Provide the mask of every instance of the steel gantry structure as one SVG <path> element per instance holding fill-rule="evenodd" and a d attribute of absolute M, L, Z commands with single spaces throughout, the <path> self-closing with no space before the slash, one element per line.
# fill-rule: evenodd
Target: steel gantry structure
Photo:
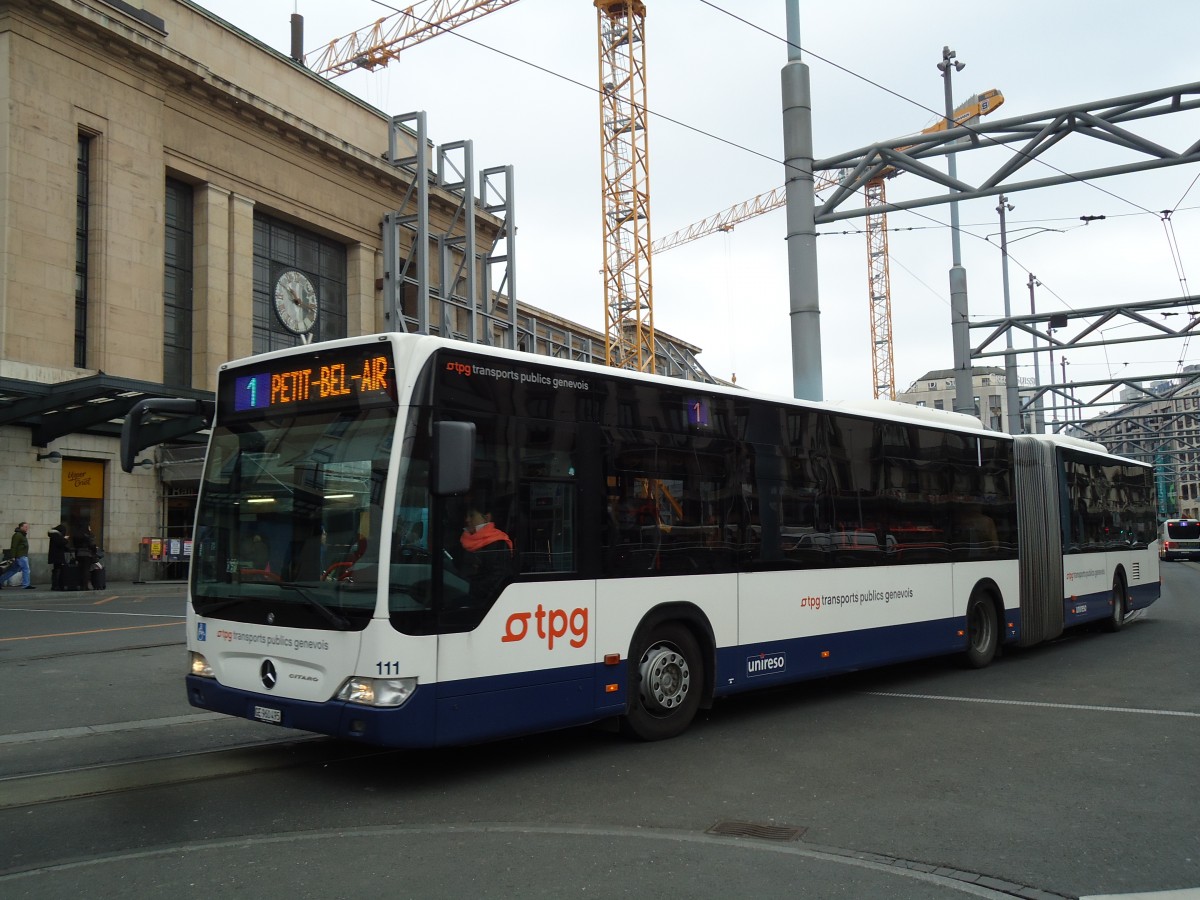
<path fill-rule="evenodd" d="M 866 249 L 873 393 L 876 398 L 895 399 L 894 351 L 886 210 L 886 180 L 899 173 L 894 169 L 884 169 L 875 175 L 863 188 L 865 215 Z M 756 216 L 786 206 L 786 188 L 780 187 L 750 199 L 676 232 L 654 243 L 652 252 L 659 253 L 719 231 L 731 231 L 738 224 Z M 1000 90 L 992 89 L 972 96 L 954 109 L 954 125 L 970 124 L 998 109 L 1005 102 Z M 836 187 L 842 179 L 842 172 L 830 175 L 814 176 L 814 194 Z M 927 135 L 948 128 L 944 118 L 920 132 Z"/>
<path fill-rule="evenodd" d="M 1059 352 L 1129 343 L 1191 338 L 1200 335 L 1200 296 L 1181 297 L 1059 312 L 1044 312 L 976 322 L 970 325 L 971 331 L 985 335 L 971 350 L 972 360 L 1015 354 Z M 1162 382 L 1179 376 L 1166 374 L 1144 375 L 1088 381 L 1056 382 L 1051 368 L 1051 383 L 1021 389 L 1021 412 L 1025 414 L 1049 398 L 1052 411 L 1063 410 L 1065 419 L 1052 425 L 1055 430 L 1069 428 L 1086 430 L 1092 438 L 1104 442 L 1106 432 L 1093 430 L 1110 420 L 1103 416 L 1082 420 L 1082 411 L 1126 405 L 1131 401 L 1114 396 L 1119 388 L 1131 388 L 1150 401 L 1165 398 L 1142 387 L 1141 381 Z M 1019 349 L 998 348 L 998 344 L 1009 330 L 1032 337 L 1033 346 Z M 1119 337 L 1103 335 L 1103 329 L 1134 326 Z M 1163 317 L 1181 316 L 1177 327 L 1150 317 L 1154 312 Z M 1079 395 L 1082 389 L 1089 389 L 1089 394 L 1081 399 Z"/>

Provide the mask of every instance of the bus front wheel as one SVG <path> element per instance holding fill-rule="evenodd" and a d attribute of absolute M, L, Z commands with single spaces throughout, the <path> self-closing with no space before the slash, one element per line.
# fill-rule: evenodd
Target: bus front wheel
<path fill-rule="evenodd" d="M 699 645 L 690 631 L 680 623 L 666 623 L 655 628 L 643 645 L 635 650 L 636 666 L 629 709 L 621 722 L 622 732 L 645 741 L 657 741 L 675 737 L 687 728 L 699 707 L 703 690 L 704 666 Z"/>
<path fill-rule="evenodd" d="M 994 660 L 999 641 L 999 625 L 995 606 L 991 598 L 985 591 L 977 590 L 970 598 L 966 613 L 967 637 L 966 663 L 973 668 L 984 668 Z"/>
<path fill-rule="evenodd" d="M 1110 616 L 1103 621 L 1102 626 L 1104 631 L 1112 633 L 1119 631 L 1123 627 L 1128 608 L 1128 600 L 1123 576 L 1118 573 L 1114 578 L 1111 597 L 1111 608 Z"/>

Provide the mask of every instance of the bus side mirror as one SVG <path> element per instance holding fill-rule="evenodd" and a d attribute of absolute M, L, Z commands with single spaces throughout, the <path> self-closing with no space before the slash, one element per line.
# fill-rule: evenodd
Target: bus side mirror
<path fill-rule="evenodd" d="M 437 496 L 467 493 L 471 485 L 475 438 L 475 424 L 470 422 L 443 421 L 433 423 L 433 443 L 434 465 L 432 493 Z"/>

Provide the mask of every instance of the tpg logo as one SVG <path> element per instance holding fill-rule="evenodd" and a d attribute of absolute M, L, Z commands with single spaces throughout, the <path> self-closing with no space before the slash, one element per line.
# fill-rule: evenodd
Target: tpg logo
<path fill-rule="evenodd" d="M 783 674 L 786 670 L 786 652 L 778 652 L 773 654 L 762 653 L 746 658 L 746 676 L 752 677 L 770 674 Z"/>

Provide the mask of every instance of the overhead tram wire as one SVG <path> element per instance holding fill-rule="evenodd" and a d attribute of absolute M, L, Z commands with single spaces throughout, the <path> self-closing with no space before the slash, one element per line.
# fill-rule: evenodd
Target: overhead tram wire
<path fill-rule="evenodd" d="M 521 57 L 466 36 L 453 29 L 450 34 L 460 39 L 596 94 L 600 93 L 599 89 Z M 648 114 L 710 139 L 779 165 L 787 165 L 785 161 L 651 109 L 647 109 Z M 811 50 L 804 47 L 804 52 L 816 59 L 939 118 L 945 118 L 944 114 Z M 1146 214 L 1160 216 L 1148 208 L 1104 188 L 1087 179 L 1079 178 L 1039 158 L 1032 160 L 1056 172 L 1123 202 Z M 707 0 L 698 0 L 704 5 L 785 44 L 790 44 L 786 37 L 780 36 Z M 988 136 L 978 133 L 970 124 L 961 124 L 978 138 L 993 143 L 999 143 Z M 407 11 L 378 0 L 371 0 L 377 5 L 397 13 Z M 433 25 L 432 21 L 423 19 L 407 10 L 414 19 Z M 1028 156 L 1022 149 L 1011 149 L 1015 156 Z M 1185 193 L 1184 198 L 1196 183 L 1195 178 Z M 929 217 L 910 211 L 923 218 Z"/>
<path fill-rule="evenodd" d="M 456 30 L 447 32 L 452 36 L 526 66 L 540 72 L 581 88 L 593 94 L 601 95 L 600 88 L 585 83 L 514 54 L 469 37 Z M 770 162 L 783 166 L 785 161 L 768 154 L 755 150 L 737 142 L 720 136 L 667 115 L 647 108 L 647 114 L 702 136 Z M 398 13 L 404 12 L 410 15 L 413 19 L 433 25 L 432 21 L 423 19 L 407 10 L 403 10 L 378 0 L 371 0 L 376 4 Z"/>
<path fill-rule="evenodd" d="M 516 55 L 467 36 L 455 29 L 442 32 L 462 40 L 545 74 L 581 88 L 593 94 L 600 95 L 600 89 Z M 647 114 L 701 136 L 786 168 L 786 161 L 766 153 L 755 150 L 737 142 L 723 137 L 647 107 Z M 378 0 L 371 0 L 376 4 L 395 13 L 406 13 L 415 20 L 433 26 L 434 22 L 420 17 L 408 9 L 402 9 Z M 949 226 L 913 209 L 911 213 L 943 227 Z M 772 37 L 787 43 L 785 38 L 765 32 Z M 865 197 L 865 190 L 859 189 L 856 193 Z M 812 54 L 823 61 L 830 62 L 816 55 Z M 841 68 L 834 63 L 828 64 Z M 881 85 L 876 85 L 886 91 Z"/>
<path fill-rule="evenodd" d="M 456 30 L 450 30 L 453 36 L 543 73 L 598 95 L 599 89 L 541 65 L 467 36 Z M 647 114 L 697 134 L 768 161 L 786 167 L 785 161 L 664 114 L 648 108 Z M 831 66 L 938 117 L 943 117 L 943 114 L 806 48 L 806 53 Z M 699 0 L 705 5 L 785 44 L 789 43 L 786 39 L 718 6 L 710 0 Z M 1142 213 L 1157 215 L 1144 207 L 1090 182 L 1079 178 L 1075 179 L 1130 205 Z M 917 210 L 909 210 L 912 214 L 944 229 L 951 226 Z M 406 11 L 379 0 L 371 0 L 377 5 L 397 13 Z M 1061 174 L 1075 177 L 1038 158 L 1036 161 Z M 421 19 L 409 10 L 408 14 L 431 25 L 432 21 Z M 960 231 L 978 239 L 978 235 L 967 232 L 960 225 Z M 1014 154 L 1023 155 L 1023 150 L 1013 149 Z M 962 125 L 968 129 L 974 131 L 970 125 Z M 855 192 L 865 196 L 865 190 Z M 985 135 L 977 135 L 990 141 Z"/>
<path fill-rule="evenodd" d="M 1026 151 L 1020 148 L 1006 147 L 1015 157 L 1028 157 L 1030 161 L 1036 162 L 1057 173 L 1109 196 L 1138 210 L 1138 215 L 1151 215 L 1169 223 L 1169 216 L 1165 216 L 1097 184 L 1092 180 L 1078 177 L 1055 166 L 1038 157 L 1030 157 Z M 944 112 L 940 112 L 806 48 L 796 47 L 816 59 L 891 95 L 907 102 L 939 118 L 944 118 Z M 791 46 L 789 40 L 719 6 L 711 0 L 698 0 L 703 4 L 751 28 Z M 959 127 L 965 128 L 979 139 L 992 144 L 1001 145 L 991 137 L 976 130 L 972 125 L 964 123 Z M 1168 237 L 1168 244 L 1173 260 L 1178 259 L 1177 248 L 1173 241 L 1173 231 Z M 1051 289 L 1046 289 L 1069 309 L 1075 310 Z M 978 239 L 981 237 L 966 231 L 959 225 L 960 231 Z M 917 212 L 919 217 L 935 222 L 933 218 Z M 1180 262 L 1176 261 L 1176 267 L 1182 277 Z M 1017 262 L 1022 269 L 1031 274 L 1026 267 Z M 1010 252 L 1009 260 L 1014 261 Z"/>
<path fill-rule="evenodd" d="M 895 97 L 929 113 L 940 119 L 946 118 L 946 113 L 926 107 L 924 103 L 914 100 L 875 81 L 833 61 L 807 48 L 796 47 L 813 58 L 820 60 L 825 64 L 856 78 Z M 1158 216 L 1157 212 L 1146 208 L 1140 204 L 1098 185 L 1090 179 L 1081 178 L 1055 166 L 1039 157 L 1030 157 L 1030 161 L 1039 163 L 1043 166 L 1080 184 L 1085 185 L 1133 207 L 1152 216 Z M 780 42 L 790 44 L 786 37 L 782 37 L 731 12 L 717 5 L 711 0 L 700 0 L 701 4 L 721 13 L 753 29 L 771 37 Z M 957 127 L 965 128 L 980 140 L 1002 146 L 996 139 L 979 132 L 971 125 L 963 124 Z M 1015 156 L 1029 156 L 1026 151 L 1019 148 L 1006 148 Z"/>
<path fill-rule="evenodd" d="M 1180 198 L 1172 208 L 1175 212 L 1181 211 L 1182 207 L 1181 205 L 1198 181 L 1200 181 L 1200 172 L 1198 172 Z"/>
<path fill-rule="evenodd" d="M 453 36 L 538 71 L 598 95 L 599 89 L 541 65 L 467 36 L 454 29 Z M 787 166 L 785 161 L 648 108 L 647 113 L 686 130 L 779 165 Z M 803 51 L 818 60 L 940 118 L 945 115 L 809 49 Z M 1162 215 L 1102 187 L 1087 179 L 1079 178 L 1036 157 L 1034 161 L 1058 173 L 1110 196 L 1139 210 L 1138 214 L 1148 214 L 1163 219 Z M 790 44 L 786 37 L 779 36 L 707 0 L 698 0 L 703 4 L 753 29 L 786 44 Z M 951 226 L 917 210 L 909 212 L 943 229 Z M 986 135 L 977 133 L 972 126 L 966 124 L 959 126 L 966 128 L 978 137 L 991 143 L 998 143 Z M 405 11 L 379 0 L 371 1 L 396 13 Z M 1048 291 L 1070 309 L 1074 309 L 1049 287 Z M 961 226 L 959 231 L 977 239 L 986 240 L 979 235 L 966 231 Z M 1027 155 L 1024 150 L 1009 148 L 1016 156 Z M 1016 260 L 1018 266 L 1028 273 L 1028 269 Z M 1184 197 L 1196 182 L 1194 178 Z M 430 20 L 420 20 L 432 25 Z M 1010 253 L 1010 261 L 1015 261 Z"/>

